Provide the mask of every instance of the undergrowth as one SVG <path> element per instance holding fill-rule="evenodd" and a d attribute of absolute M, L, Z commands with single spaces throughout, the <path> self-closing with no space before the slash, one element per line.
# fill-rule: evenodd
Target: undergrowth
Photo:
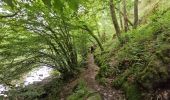
<path fill-rule="evenodd" d="M 99 70 L 98 78 L 99 80 L 105 78 L 111 77 L 115 77 L 115 80 L 113 82 L 113 86 L 117 88 L 120 88 L 125 91 L 126 96 L 128 100 L 142 100 L 142 93 L 145 92 L 151 91 L 156 88 L 159 87 L 159 83 L 164 82 L 168 79 L 170 71 L 169 73 L 168 71 L 170 63 L 170 12 L 167 11 L 166 13 L 156 12 L 151 18 L 152 22 L 146 25 L 144 25 L 135 30 L 133 30 L 123 34 L 122 38 L 123 38 L 125 42 L 123 46 L 115 45 L 114 44 L 110 45 L 104 45 L 105 48 L 108 48 L 105 53 L 100 54 L 99 55 L 97 49 L 95 53 L 95 58 L 96 62 L 100 67 L 100 72 Z M 107 51 L 111 51 L 112 52 L 107 52 Z M 110 43 L 105 43 L 108 44 Z"/>
<path fill-rule="evenodd" d="M 17 87 L 12 89 L 8 92 L 8 99 L 11 100 L 15 100 L 13 99 L 20 100 L 43 100 L 41 99 L 46 100 L 59 100 L 59 93 L 61 90 L 62 85 L 63 87 L 63 81 L 57 78 L 58 79 L 53 79 L 52 81 L 48 82 L 46 82 L 44 81 L 33 84 L 31 84 L 27 86 L 23 87 L 25 88 L 21 87 Z"/>
<path fill-rule="evenodd" d="M 66 100 L 101 100 L 101 99 L 100 95 L 96 92 L 95 93 L 92 89 L 91 91 L 89 88 L 88 89 L 84 81 L 82 79 L 79 83 L 78 85 L 77 83 L 77 85 L 73 91 L 73 92 L 69 97 L 68 96 Z"/>

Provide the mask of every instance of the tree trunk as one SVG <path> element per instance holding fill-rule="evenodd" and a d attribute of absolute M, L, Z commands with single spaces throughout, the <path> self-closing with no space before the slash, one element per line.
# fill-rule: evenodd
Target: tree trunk
<path fill-rule="evenodd" d="M 114 5 L 113 0 L 110 0 L 110 11 L 112 20 L 116 33 L 117 36 L 120 42 L 123 42 L 121 41 L 120 32 L 120 27 L 119 27 L 116 15 L 115 8 L 115 3 Z"/>
<path fill-rule="evenodd" d="M 134 24 L 133 28 L 136 29 L 138 25 L 138 0 L 135 0 L 134 3 Z"/>
<path fill-rule="evenodd" d="M 118 9 L 120 10 L 119 13 L 119 18 L 121 30 L 123 30 L 124 26 L 123 28 L 123 22 L 121 12 L 121 3 L 119 3 Z"/>
<path fill-rule="evenodd" d="M 123 17 L 124 18 L 125 17 L 123 13 L 120 9 L 116 8 L 114 9 L 117 10 Z M 133 28 L 133 24 L 127 17 L 127 20 L 128 24 L 132 26 Z"/>
<path fill-rule="evenodd" d="M 128 26 L 127 15 L 126 4 L 126 0 L 123 0 L 123 8 L 124 20 L 124 24 L 125 32 L 129 31 L 128 30 Z"/>

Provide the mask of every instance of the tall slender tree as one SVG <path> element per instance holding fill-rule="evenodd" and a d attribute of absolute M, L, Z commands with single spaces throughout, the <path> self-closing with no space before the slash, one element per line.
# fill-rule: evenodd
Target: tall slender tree
<path fill-rule="evenodd" d="M 129 31 L 128 30 L 128 26 L 127 15 L 126 3 L 126 0 L 123 0 L 123 8 L 124 20 L 124 24 L 125 32 Z"/>
<path fill-rule="evenodd" d="M 123 19 L 121 12 L 121 2 L 118 4 L 118 8 L 120 11 L 119 10 L 119 15 L 120 27 L 122 31 L 124 29 L 123 24 L 123 22 L 122 17 Z"/>
<path fill-rule="evenodd" d="M 134 26 L 133 27 L 134 29 L 137 28 L 138 24 L 138 0 L 134 0 Z"/>
<path fill-rule="evenodd" d="M 109 4 L 110 2 L 110 11 L 113 24 L 116 32 L 116 36 L 117 36 L 120 42 L 121 42 L 120 32 L 120 28 L 117 20 L 115 9 L 115 5 L 113 1 L 114 0 L 110 0 Z"/>

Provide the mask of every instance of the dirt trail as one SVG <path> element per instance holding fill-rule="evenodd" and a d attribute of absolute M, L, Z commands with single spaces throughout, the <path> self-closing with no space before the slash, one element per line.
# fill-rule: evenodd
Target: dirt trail
<path fill-rule="evenodd" d="M 106 87 L 103 86 L 98 83 L 95 79 L 96 76 L 99 70 L 99 68 L 94 62 L 94 58 L 92 54 L 89 54 L 87 60 L 87 69 L 82 72 L 78 79 L 75 80 L 70 82 L 70 83 L 63 88 L 61 95 L 62 98 L 64 98 L 72 93 L 73 88 L 75 87 L 80 79 L 82 80 L 83 79 L 86 83 L 88 88 L 89 88 L 99 93 L 103 99 L 104 100 L 126 100 L 123 98 L 125 98 L 122 92 L 122 91 L 117 90 L 111 87 L 111 83 L 108 83 Z M 60 99 L 63 100 L 65 99 Z"/>

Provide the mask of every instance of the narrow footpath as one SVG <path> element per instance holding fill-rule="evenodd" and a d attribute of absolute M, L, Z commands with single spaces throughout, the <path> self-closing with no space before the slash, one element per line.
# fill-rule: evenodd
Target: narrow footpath
<path fill-rule="evenodd" d="M 93 54 L 89 54 L 87 60 L 87 69 L 84 70 L 79 77 L 79 78 L 76 79 L 67 84 L 63 89 L 61 94 L 60 95 L 62 99 L 60 100 L 65 100 L 65 97 L 69 96 L 72 92 L 73 88 L 78 84 L 79 80 L 84 80 L 86 83 L 88 88 L 92 89 L 93 91 L 98 92 L 101 96 L 103 100 L 125 100 L 125 96 L 124 96 L 122 91 L 114 89 L 111 85 L 111 80 L 110 83 L 108 83 L 106 87 L 102 85 L 101 85 L 97 82 L 95 78 L 98 73 L 99 69 L 99 67 L 94 63 L 94 59 Z"/>

